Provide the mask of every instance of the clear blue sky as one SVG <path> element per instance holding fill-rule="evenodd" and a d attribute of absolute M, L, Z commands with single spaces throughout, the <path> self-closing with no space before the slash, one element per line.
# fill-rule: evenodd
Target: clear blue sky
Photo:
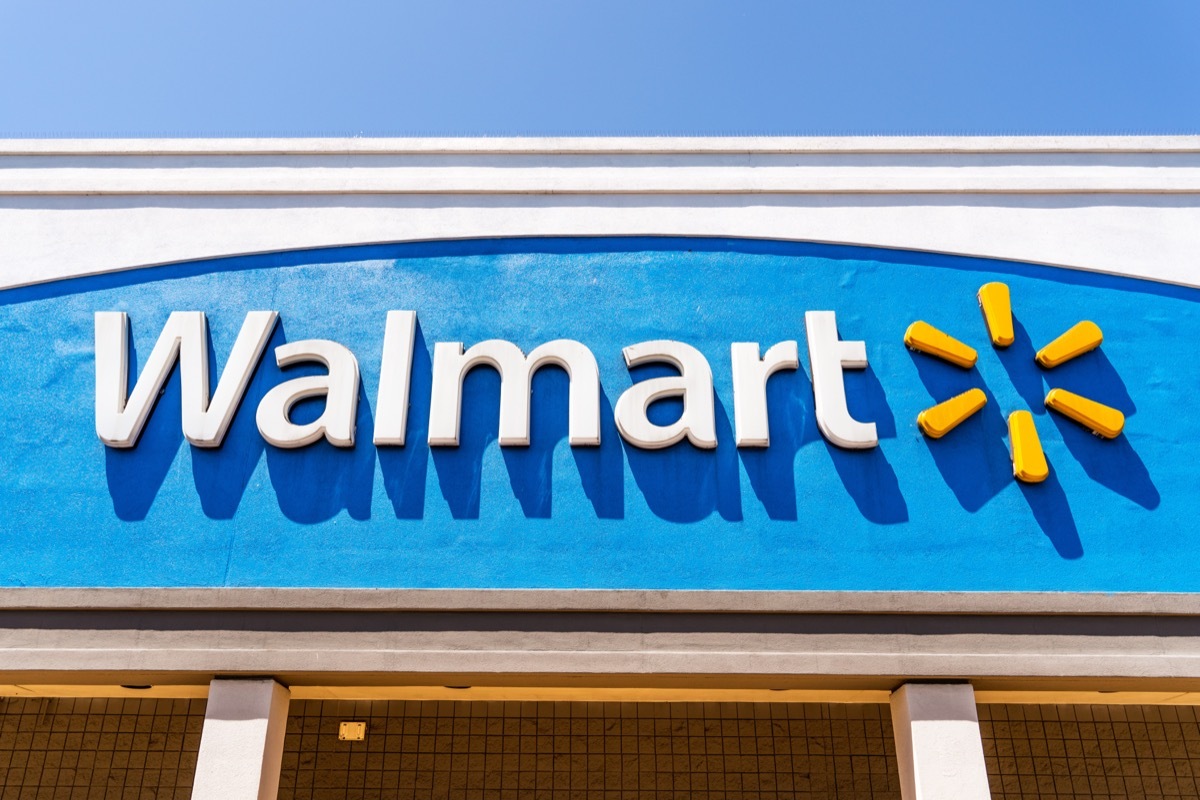
<path fill-rule="evenodd" d="M 1200 0 L 1079 0 L 934 0 L 826 0 L 822 2 L 657 2 L 653 0 L 463 0 L 398 1 L 113 0 L 109 2 L 0 0 L 0 136 L 430 135 L 1200 133 Z"/>

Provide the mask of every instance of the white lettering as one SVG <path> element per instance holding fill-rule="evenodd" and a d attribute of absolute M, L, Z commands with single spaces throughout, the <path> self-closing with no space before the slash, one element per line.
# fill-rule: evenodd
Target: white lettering
<path fill-rule="evenodd" d="M 213 448 L 222 443 L 277 319 L 275 311 L 255 311 L 247 314 L 210 403 L 207 321 L 204 312 L 173 312 L 159 336 L 131 393 L 127 397 L 129 368 L 128 349 L 129 323 L 125 312 L 97 312 L 95 316 L 96 370 L 96 432 L 105 445 L 116 448 L 130 448 L 134 446 L 176 361 L 180 362 L 181 384 L 182 430 L 189 442 L 198 447 Z"/>
<path fill-rule="evenodd" d="M 131 393 L 128 389 L 129 320 L 124 312 L 96 312 L 96 431 L 106 445 L 117 448 L 134 447 L 175 364 L 180 363 L 183 433 L 197 447 L 218 447 L 222 443 L 277 320 L 276 311 L 248 312 L 210 401 L 207 321 L 203 312 L 173 312 L 167 320 Z M 548 364 L 563 368 L 569 376 L 568 439 L 570 446 L 600 445 L 600 386 L 597 362 L 591 351 L 579 341 L 561 339 L 541 344 L 526 357 L 514 343 L 502 340 L 482 341 L 464 352 L 462 342 L 440 342 L 435 345 L 428 441 L 431 446 L 459 446 L 463 381 L 473 368 L 486 365 L 500 373 L 499 445 L 529 446 L 531 433 L 531 394 L 534 373 Z M 663 449 L 686 439 L 699 449 L 717 447 L 712 371 L 703 354 L 687 343 L 657 339 L 628 346 L 622 352 L 628 368 L 655 363 L 671 365 L 679 374 L 639 381 L 619 396 L 613 413 L 621 437 L 636 448 Z M 280 448 L 298 448 L 324 438 L 338 447 L 353 447 L 360 377 L 357 360 L 349 349 L 331 340 L 308 340 L 280 345 L 274 353 L 280 368 L 307 362 L 322 364 L 328 373 L 291 379 L 270 390 L 259 404 L 256 420 L 263 439 Z M 840 340 L 834 311 L 809 311 L 805 315 L 817 424 L 825 439 L 842 448 L 865 449 L 879 445 L 876 424 L 855 420 L 848 411 L 843 370 L 868 367 L 865 342 Z M 798 369 L 798 343 L 791 340 L 774 344 L 761 357 L 759 343 L 739 342 L 731 344 L 735 439 L 738 448 L 769 447 L 768 380 L 777 371 Z M 416 311 L 388 311 L 384 335 L 373 439 L 375 446 L 404 446 L 406 439 L 417 323 Z M 651 404 L 671 397 L 683 400 L 681 417 L 667 425 L 656 425 L 648 417 Z M 326 405 L 316 421 L 294 424 L 290 415 L 297 402 L 323 396 Z"/>
<path fill-rule="evenodd" d="M 668 447 L 686 438 L 697 448 L 711 449 L 717 446 L 716 436 L 712 376 L 708 362 L 700 352 L 691 346 L 677 341 L 659 340 L 639 343 L 625 348 L 623 354 L 628 368 L 654 363 L 666 363 L 679 370 L 680 375 L 642 380 L 620 395 L 615 407 L 615 420 L 621 437 L 638 448 L 655 449 Z M 648 420 L 648 410 L 653 401 L 680 396 L 683 400 L 683 411 L 679 419 L 669 425 L 659 426 Z"/>
<path fill-rule="evenodd" d="M 410 399 L 410 385 L 415 341 L 416 313 L 412 311 L 388 311 L 385 329 L 379 387 L 375 412 L 375 426 L 373 442 L 376 446 L 388 445 L 401 446 L 405 444 L 407 421 Z"/>
<path fill-rule="evenodd" d="M 731 345 L 736 447 L 769 447 L 769 431 L 766 386 L 769 376 L 780 370 L 794 370 L 799 367 L 797 341 L 785 341 L 773 345 L 760 360 L 758 343 L 735 343 Z"/>
<path fill-rule="evenodd" d="M 275 350 L 276 362 L 282 368 L 302 363 L 317 363 L 327 367 L 327 374 L 294 378 L 275 387 L 264 396 L 257 409 L 256 421 L 260 433 L 267 442 L 279 448 L 299 448 L 324 438 L 337 447 L 353 447 L 359 384 L 359 372 L 357 360 L 347 348 L 335 342 L 326 340 L 305 340 L 283 344 Z M 295 404 L 305 399 L 325 396 L 325 407 L 317 420 L 298 426 L 290 420 L 290 412 Z"/>
<path fill-rule="evenodd" d="M 815 413 L 818 426 L 824 436 L 836 446 L 852 449 L 868 449 L 878 445 L 876 426 L 873 422 L 861 422 L 852 418 L 847 407 L 843 372 L 843 368 L 864 369 L 868 363 L 864 341 L 839 341 L 835 311 L 808 311 L 805 316 L 815 404 Z"/>
<path fill-rule="evenodd" d="M 530 442 L 530 403 L 532 375 L 545 365 L 557 365 L 567 371 L 570 381 L 568 407 L 568 439 L 571 446 L 600 445 L 599 376 L 597 363 L 590 349 L 577 341 L 562 339 L 539 345 L 526 358 L 515 344 L 502 340 L 490 340 L 476 344 L 464 353 L 461 342 L 440 342 L 435 345 L 428 443 L 432 446 L 455 446 L 459 444 L 462 386 L 466 374 L 476 366 L 485 365 L 497 370 L 501 378 L 500 399 L 499 442 L 500 446 L 527 446 Z"/>

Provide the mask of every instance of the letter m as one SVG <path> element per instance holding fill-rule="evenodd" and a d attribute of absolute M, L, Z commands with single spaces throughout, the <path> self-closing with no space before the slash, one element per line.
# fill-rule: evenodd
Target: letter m
<path fill-rule="evenodd" d="M 530 444 L 530 401 L 532 376 L 541 367 L 552 364 L 562 367 L 569 375 L 569 445 L 600 445 L 599 378 L 596 360 L 589 349 L 578 341 L 559 339 L 536 347 L 527 358 L 515 344 L 501 340 L 490 340 L 476 344 L 464 353 L 460 342 L 440 342 L 435 345 L 428 443 L 433 446 L 455 446 L 459 444 L 462 386 L 466 374 L 475 366 L 486 365 L 497 370 L 501 378 L 500 400 L 499 441 L 500 446 L 521 446 Z"/>

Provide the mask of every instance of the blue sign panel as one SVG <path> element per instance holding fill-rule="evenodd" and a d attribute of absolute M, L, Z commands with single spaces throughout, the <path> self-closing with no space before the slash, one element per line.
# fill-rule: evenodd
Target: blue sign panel
<path fill-rule="evenodd" d="M 213 260 L 78 279 L 0 292 L 0 510 L 0 584 L 11 586 L 233 586 L 933 590 L 1194 591 L 1200 588 L 1200 498 L 1194 449 L 1200 438 L 1200 362 L 1193 356 L 1200 325 L 1200 290 L 1017 263 L 860 248 L 719 239 L 599 238 L 495 240 L 341 248 Z M 123 310 L 129 317 L 132 387 L 173 310 L 206 312 L 214 387 L 248 311 L 277 311 L 278 322 L 221 447 L 195 448 L 182 436 L 180 370 L 176 365 L 135 447 L 108 448 L 96 434 L 96 313 Z M 465 380 L 459 446 L 427 445 L 434 343 L 506 339 L 524 351 L 562 337 L 582 342 L 596 356 L 601 382 L 601 443 L 597 448 L 567 444 L 567 375 L 551 366 L 533 376 L 530 446 L 498 446 L 500 377 L 489 367 L 474 368 Z M 634 382 L 676 372 L 666 365 L 626 368 L 623 347 L 662 338 L 687 343 L 705 355 L 713 375 L 717 447 L 641 449 L 622 439 L 612 408 Z M 354 447 L 317 443 L 289 450 L 265 443 L 254 411 L 270 389 L 297 375 L 323 373 L 320 366 L 276 367 L 274 348 L 307 338 L 334 340 L 354 352 L 361 372 Z M 816 424 L 804 312 L 834 310 L 841 339 L 865 342 L 868 367 L 844 371 L 846 401 L 852 418 L 875 423 L 879 446 L 848 450 L 827 441 Z M 767 385 L 770 447 L 735 447 L 730 345 L 798 341 L 800 369 L 774 373 Z M 406 446 L 371 444 L 387 311 L 414 310 L 418 317 Z M 1124 432 L 1107 440 L 1044 405 L 1051 388 L 1062 388 L 1125 413 Z M 1007 419 L 1015 411 L 1029 411 L 1050 472 L 1041 484 L 1014 480 Z M 986 395 L 985 407 L 937 440 L 924 435 L 915 422 L 920 411 L 975 387 Z M 905 331 L 919 319 L 978 351 L 978 363 L 968 370 L 904 346 Z M 1035 363 L 1035 352 L 1083 319 L 1103 330 L 1103 345 L 1050 370 Z M 994 348 L 975 295 L 989 281 L 1010 288 L 1015 342 Z M 667 424 L 682 411 L 678 399 L 651 404 L 650 420 Z M 320 397 L 295 406 L 293 421 L 313 420 L 323 409 Z"/>

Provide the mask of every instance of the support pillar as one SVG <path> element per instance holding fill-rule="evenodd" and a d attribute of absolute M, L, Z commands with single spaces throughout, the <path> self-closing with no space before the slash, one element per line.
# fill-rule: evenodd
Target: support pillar
<path fill-rule="evenodd" d="M 271 679 L 238 680 L 217 678 L 211 682 L 198 756 L 192 799 L 199 800 L 273 800 L 277 795 L 290 693 L 286 687 Z"/>
<path fill-rule="evenodd" d="M 968 684 L 905 684 L 891 695 L 891 709 L 902 796 L 903 800 L 988 800 L 990 795 L 973 688 Z"/>

